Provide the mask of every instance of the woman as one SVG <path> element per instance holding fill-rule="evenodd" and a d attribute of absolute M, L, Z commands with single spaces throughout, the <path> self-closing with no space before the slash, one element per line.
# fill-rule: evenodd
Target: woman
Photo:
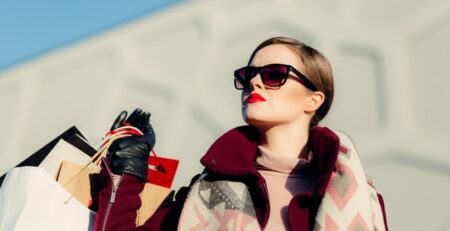
<path fill-rule="evenodd" d="M 235 87 L 242 92 L 241 102 L 243 119 L 249 125 L 232 129 L 215 141 L 201 161 L 205 168 L 204 172 L 193 179 L 190 186 L 180 189 L 173 203 L 160 209 L 142 227 L 134 227 L 136 212 L 140 205 L 139 193 L 145 183 L 147 154 L 154 145 L 154 135 L 149 122 L 149 115 L 141 111 L 136 111 L 125 121 L 126 114 L 121 114 L 112 127 L 120 127 L 124 121 L 144 131 L 144 136 L 118 140 L 110 149 L 111 159 L 104 162 L 103 174 L 106 184 L 99 197 L 99 208 L 96 220 L 96 230 L 288 230 L 387 230 L 382 199 L 366 181 L 353 145 L 345 135 L 317 125 L 325 117 L 332 103 L 334 88 L 331 68 L 326 58 L 318 51 L 294 39 L 281 37 L 275 37 L 265 41 L 258 46 L 250 57 L 248 65 L 235 71 Z M 115 202 L 110 204 L 112 196 Z"/>

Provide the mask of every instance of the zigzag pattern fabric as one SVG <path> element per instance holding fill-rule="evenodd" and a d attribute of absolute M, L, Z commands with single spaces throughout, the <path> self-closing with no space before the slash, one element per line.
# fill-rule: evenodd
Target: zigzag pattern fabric
<path fill-rule="evenodd" d="M 337 132 L 341 145 L 336 164 L 336 170 L 332 175 L 324 196 L 322 200 L 315 218 L 314 231 L 385 231 L 382 209 L 379 202 L 376 190 L 367 180 L 355 148 L 349 138 L 344 134 Z M 238 231 L 261 230 L 255 214 L 253 203 L 248 189 L 244 183 L 229 181 L 216 181 L 210 182 L 205 179 L 206 173 L 192 186 L 183 208 L 178 229 L 182 231 L 211 230 L 229 230 Z"/>
<path fill-rule="evenodd" d="M 178 230 L 184 231 L 187 230 L 191 231 L 218 230 L 236 230 L 249 231 L 260 230 L 259 224 L 257 220 L 250 194 L 245 184 L 239 182 L 225 181 L 215 181 L 211 182 L 204 180 L 205 174 L 194 184 L 183 207 Z"/>
<path fill-rule="evenodd" d="M 382 211 L 375 188 L 367 180 L 355 148 L 349 138 L 345 135 L 341 133 L 336 133 L 340 138 L 341 146 L 337 161 L 336 170 L 332 175 L 325 194 L 322 200 L 316 216 L 314 231 L 385 231 Z"/>

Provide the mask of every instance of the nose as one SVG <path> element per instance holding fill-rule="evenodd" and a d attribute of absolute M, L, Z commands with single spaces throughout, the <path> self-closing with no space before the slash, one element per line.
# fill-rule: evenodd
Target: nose
<path fill-rule="evenodd" d="M 264 85 L 261 78 L 260 74 L 258 74 L 250 80 L 250 87 L 252 90 L 257 89 L 263 89 L 264 87 Z"/>

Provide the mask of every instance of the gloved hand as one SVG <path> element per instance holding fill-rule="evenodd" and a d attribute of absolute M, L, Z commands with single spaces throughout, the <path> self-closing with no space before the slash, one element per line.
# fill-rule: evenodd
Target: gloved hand
<path fill-rule="evenodd" d="M 133 175 L 143 181 L 147 181 L 148 160 L 150 151 L 153 149 L 155 142 L 155 135 L 150 122 L 150 113 L 143 111 L 138 108 L 132 112 L 132 113 L 126 120 L 127 114 L 126 110 L 121 112 L 112 125 L 111 130 L 114 130 L 125 125 L 129 125 L 137 128 L 143 132 L 143 136 L 134 136 L 122 138 L 114 141 L 108 150 L 108 155 L 111 169 L 113 173 L 119 175 L 125 173 Z"/>

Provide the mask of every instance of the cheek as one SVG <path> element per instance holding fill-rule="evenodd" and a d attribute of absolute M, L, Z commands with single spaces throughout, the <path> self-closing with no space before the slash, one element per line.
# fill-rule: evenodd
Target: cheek
<path fill-rule="evenodd" d="M 273 105 L 275 110 L 279 110 L 282 112 L 291 112 L 302 111 L 304 103 L 305 96 L 301 90 L 297 89 L 286 89 L 286 91 L 282 91 L 278 92 L 281 94 L 274 94 L 273 97 Z"/>

